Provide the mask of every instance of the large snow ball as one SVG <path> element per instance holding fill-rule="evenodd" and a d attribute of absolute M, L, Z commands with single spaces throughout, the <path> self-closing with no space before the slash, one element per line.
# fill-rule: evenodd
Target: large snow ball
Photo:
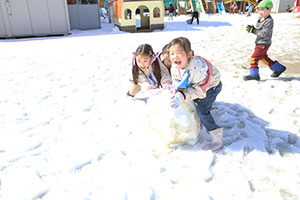
<path fill-rule="evenodd" d="M 162 93 L 156 96 L 150 97 L 147 103 L 147 117 L 149 128 L 163 139 L 165 144 L 169 147 L 174 147 L 180 144 L 188 144 L 193 145 L 197 142 L 198 138 L 198 134 L 200 130 L 200 122 L 198 118 L 196 109 L 192 101 L 184 101 L 179 107 L 175 109 L 170 107 L 170 100 L 172 96 L 168 91 L 163 91 Z"/>

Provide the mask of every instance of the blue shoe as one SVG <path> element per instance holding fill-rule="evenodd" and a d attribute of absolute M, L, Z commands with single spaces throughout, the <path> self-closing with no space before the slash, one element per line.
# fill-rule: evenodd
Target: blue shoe
<path fill-rule="evenodd" d="M 244 76 L 243 78 L 245 81 L 252 80 L 260 81 L 259 70 L 258 68 L 250 68 L 250 75 Z"/>
<path fill-rule="evenodd" d="M 279 77 L 286 69 L 286 67 L 281 64 L 277 61 L 271 66 L 269 67 L 272 69 L 273 73 L 272 72 L 271 77 Z"/>

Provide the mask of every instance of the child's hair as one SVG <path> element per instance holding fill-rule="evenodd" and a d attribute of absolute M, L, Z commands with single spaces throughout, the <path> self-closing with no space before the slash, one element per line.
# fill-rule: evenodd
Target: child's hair
<path fill-rule="evenodd" d="M 150 56 L 152 60 L 154 55 L 155 56 L 154 60 L 152 64 L 153 72 L 157 81 L 157 87 L 161 86 L 161 74 L 160 63 L 159 58 L 155 54 L 152 48 L 149 44 L 142 44 L 137 48 L 135 53 L 134 60 L 132 68 L 133 81 L 135 84 L 139 84 L 138 83 L 139 70 L 142 70 L 138 67 L 137 63 L 136 58 L 137 55 Z"/>
<path fill-rule="evenodd" d="M 159 55 L 160 59 L 162 55 L 167 54 L 169 55 L 169 47 L 167 43 L 162 49 L 161 53 Z M 162 61 L 163 61 L 163 60 L 162 59 Z"/>
<path fill-rule="evenodd" d="M 179 45 L 183 48 L 186 54 L 190 54 L 188 53 L 192 51 L 194 56 L 194 53 L 192 49 L 191 48 L 191 44 L 189 40 L 187 38 L 183 37 L 179 37 L 174 39 L 168 44 L 168 49 L 170 49 L 170 47 L 171 47 L 178 44 Z"/>
<path fill-rule="evenodd" d="M 170 47 L 171 47 L 178 44 L 179 45 L 182 47 L 187 54 L 191 51 L 191 45 L 190 41 L 187 38 L 183 37 L 179 37 L 174 39 L 168 44 L 168 49 L 170 49 Z"/>
<path fill-rule="evenodd" d="M 161 55 L 162 54 L 169 53 L 169 51 L 168 44 L 166 44 L 162 49 Z"/>
<path fill-rule="evenodd" d="M 164 66 L 166 66 L 169 72 L 170 73 L 171 73 L 170 69 L 172 64 L 171 64 L 169 52 L 168 44 L 166 44 L 162 49 L 161 53 L 159 55 L 160 60 L 161 58 L 160 62 L 164 64 Z"/>

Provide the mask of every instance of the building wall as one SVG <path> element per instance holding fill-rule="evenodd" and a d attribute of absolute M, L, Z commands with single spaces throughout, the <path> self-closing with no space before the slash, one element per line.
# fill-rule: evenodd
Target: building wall
<path fill-rule="evenodd" d="M 99 9 L 98 4 L 69 4 L 68 7 L 69 16 L 71 29 L 87 30 L 90 29 L 97 29 L 101 28 L 101 23 Z"/>
<path fill-rule="evenodd" d="M 121 10 L 121 14 L 122 18 L 118 21 L 114 21 L 114 23 L 124 26 L 135 26 L 136 20 L 135 16 L 136 17 L 135 13 L 136 9 L 138 9 L 139 6 L 145 6 L 149 9 L 150 17 L 150 24 L 163 24 L 164 22 L 164 8 L 163 1 L 129 1 L 131 2 L 126 1 L 128 2 L 123 2 Z M 132 12 L 132 19 L 130 20 L 125 20 L 125 18 L 124 14 L 126 9 L 130 9 Z M 157 6 L 160 10 L 160 17 L 154 18 L 153 15 L 153 11 Z"/>
<path fill-rule="evenodd" d="M 272 0 L 273 2 L 273 6 L 274 4 L 272 11 L 273 12 L 286 12 L 286 9 L 289 4 L 292 7 L 294 4 L 295 0 Z"/>
<path fill-rule="evenodd" d="M 66 1 L 64 0 L 11 0 L 9 1 L 0 1 L 0 37 L 8 38 L 9 37 L 19 37 L 36 36 L 59 35 L 70 34 L 70 28 L 69 19 Z"/>

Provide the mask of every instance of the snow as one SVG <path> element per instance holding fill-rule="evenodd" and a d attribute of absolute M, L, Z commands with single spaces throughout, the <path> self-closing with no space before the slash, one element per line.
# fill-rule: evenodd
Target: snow
<path fill-rule="evenodd" d="M 165 17 L 165 29 L 147 33 L 123 33 L 103 19 L 101 29 L 85 31 L 73 30 L 70 36 L 0 40 L 0 199 L 11 200 L 26 199 L 70 199 L 74 200 L 93 199 L 163 200 L 246 199 L 300 199 L 300 109 L 299 30 L 300 20 L 287 13 L 272 14 L 275 21 L 273 43 L 269 51 L 270 57 L 284 64 L 289 69 L 279 78 L 270 78 L 271 71 L 262 64 L 260 70 L 262 81 L 244 82 L 241 77 L 249 72 L 242 68 L 241 64 L 247 67 L 254 47 L 255 36 L 247 33 L 244 29 L 247 24 L 254 24 L 258 16 L 254 14 L 248 18 L 243 15 L 200 15 L 200 25 L 186 25 L 187 16 L 174 17 L 174 21 L 169 22 Z M 167 130 L 163 122 L 159 127 L 159 109 L 163 121 L 172 114 L 164 103 L 148 103 L 130 98 L 125 95 L 130 86 L 132 53 L 140 44 L 150 43 L 156 52 L 172 39 L 180 36 L 189 38 L 195 53 L 208 59 L 221 70 L 223 88 L 214 105 L 212 113 L 217 123 L 224 128 L 224 148 L 216 152 L 204 151 L 200 148 L 210 141 L 205 129 L 200 130 L 196 143 L 184 144 L 171 148 L 167 147 L 147 120 L 156 116 L 156 129 Z M 178 117 L 182 117 L 179 111 Z"/>

